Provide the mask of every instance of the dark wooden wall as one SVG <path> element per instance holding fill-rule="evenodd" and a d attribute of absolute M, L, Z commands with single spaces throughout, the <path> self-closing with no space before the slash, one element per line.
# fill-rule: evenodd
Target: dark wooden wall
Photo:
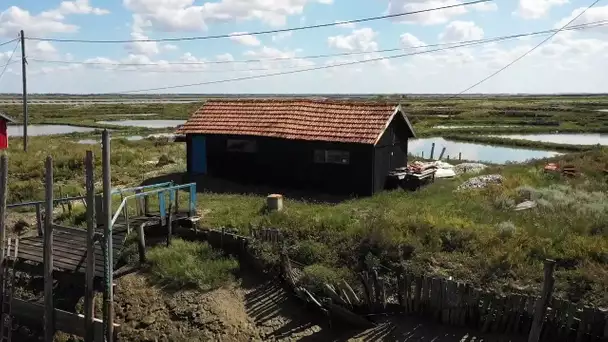
<path fill-rule="evenodd" d="M 274 184 L 297 189 L 315 188 L 325 193 L 371 195 L 373 191 L 373 145 L 320 142 L 281 139 L 261 137 L 218 135 L 206 135 L 207 157 L 208 174 L 212 176 L 236 180 L 243 183 L 255 183 Z M 348 165 L 332 164 L 320 164 L 314 162 L 314 153 L 315 149 L 350 151 L 350 160 Z M 256 140 L 257 152 L 252 153 L 227 151 L 227 139 Z M 189 157 L 192 153 L 197 153 L 191 142 L 191 137 L 187 137 L 187 149 Z M 188 170 L 191 171 L 191 158 L 188 157 Z"/>
<path fill-rule="evenodd" d="M 374 154 L 374 192 L 378 192 L 385 189 L 386 177 L 390 171 L 398 167 L 407 166 L 408 140 L 412 135 L 404 119 L 398 113 L 385 131 L 379 140 L 375 147 Z"/>

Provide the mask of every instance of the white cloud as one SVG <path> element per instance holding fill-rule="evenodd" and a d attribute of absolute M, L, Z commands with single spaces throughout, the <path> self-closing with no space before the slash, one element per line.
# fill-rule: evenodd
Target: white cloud
<path fill-rule="evenodd" d="M 407 48 L 415 48 L 423 46 L 427 45 L 426 44 L 418 38 L 412 34 L 410 33 L 405 33 L 400 36 L 400 42 L 402 47 Z"/>
<path fill-rule="evenodd" d="M 133 53 L 137 55 L 141 55 L 150 56 L 158 54 L 161 51 L 157 42 L 149 42 L 135 41 L 133 42 L 127 43 L 127 49 Z M 130 33 L 133 40 L 146 40 L 150 38 L 148 36 L 136 30 Z"/>
<path fill-rule="evenodd" d="M 261 43 L 258 39 L 258 38 L 245 32 L 234 32 L 229 39 L 240 44 L 248 46 L 257 46 L 261 45 Z"/>
<path fill-rule="evenodd" d="M 426 12 L 410 15 L 398 17 L 395 18 L 396 21 L 400 21 L 408 23 L 417 23 L 426 25 L 430 25 L 446 23 L 453 17 L 465 14 L 468 10 L 464 7 L 455 7 L 451 8 Z M 389 0 L 388 13 L 393 14 L 412 12 L 459 4 L 462 1 L 454 0 Z"/>
<path fill-rule="evenodd" d="M 201 5 L 194 5 L 194 0 L 123 0 L 124 6 L 128 9 L 148 20 L 157 29 L 165 31 L 193 31 L 206 29 L 208 24 L 214 22 L 226 22 L 235 20 L 259 20 L 265 23 L 275 26 L 285 25 L 288 16 L 301 15 L 308 3 L 315 2 L 323 4 L 331 4 L 329 0 L 269 0 L 261 1 L 239 0 L 222 0 L 215 2 L 206 2 Z"/>
<path fill-rule="evenodd" d="M 56 33 L 72 33 L 78 31 L 78 26 L 64 23 L 63 21 L 67 15 L 84 15 L 88 14 L 101 15 L 108 14 L 109 10 L 93 7 L 90 5 L 88 0 L 77 0 L 73 1 L 64 1 L 60 3 L 59 7 L 33 15 L 27 10 L 13 5 L 0 13 L 0 36 L 9 37 L 13 37 L 17 35 L 20 30 L 24 30 L 27 35 L 36 36 L 41 36 Z"/>
<path fill-rule="evenodd" d="M 472 21 L 451 21 L 445 28 L 443 32 L 439 34 L 439 39 L 445 42 L 453 42 L 482 39 L 484 36 L 484 32 L 482 28 L 478 26 Z"/>
<path fill-rule="evenodd" d="M 66 15 L 79 14 L 84 14 L 105 15 L 110 13 L 108 10 L 100 8 L 93 7 L 89 4 L 89 0 L 76 0 L 74 1 L 62 1 L 59 6 L 59 7 L 53 10 L 42 12 L 40 16 L 47 18 L 51 18 L 57 20 L 62 20 Z"/>
<path fill-rule="evenodd" d="M 9 37 L 14 37 L 18 35 L 20 30 L 24 30 L 28 35 L 35 36 L 57 33 L 70 33 L 78 31 L 78 27 L 76 25 L 66 24 L 57 19 L 47 18 L 41 15 L 33 15 L 28 11 L 15 6 L 12 6 L 0 13 L 0 36 Z"/>
<path fill-rule="evenodd" d="M 570 24 L 571 26 L 585 24 L 590 24 L 595 22 L 604 21 L 608 20 L 608 5 L 604 6 L 594 7 L 587 10 L 579 17 Z M 578 15 L 582 13 L 587 7 L 581 7 L 572 11 L 570 15 L 558 21 L 554 26 L 556 28 L 561 28 L 573 19 Z M 586 29 L 587 32 L 592 31 L 599 31 L 608 32 L 607 26 L 600 27 L 591 29 Z"/>
<path fill-rule="evenodd" d="M 254 63 L 246 63 L 249 68 L 259 67 L 268 68 L 272 68 L 309 67 L 314 66 L 314 62 L 304 59 L 297 58 L 297 51 L 289 50 L 281 50 L 277 48 L 264 46 L 257 50 L 250 50 L 245 52 L 244 55 L 251 59 L 260 59 L 265 61 Z"/>
<path fill-rule="evenodd" d="M 378 50 L 378 45 L 375 39 L 379 33 L 370 28 L 354 29 L 350 35 L 340 35 L 328 37 L 328 45 L 334 48 L 353 51 L 355 50 L 362 51 L 371 51 Z"/>
<path fill-rule="evenodd" d="M 273 42 L 277 42 L 290 38 L 292 35 L 292 31 L 288 31 L 284 32 L 281 32 L 277 34 L 272 36 L 272 40 Z"/>
<path fill-rule="evenodd" d="M 517 8 L 515 14 L 525 19 L 538 19 L 543 17 L 554 7 L 564 5 L 568 3 L 568 0 L 520 0 Z"/>

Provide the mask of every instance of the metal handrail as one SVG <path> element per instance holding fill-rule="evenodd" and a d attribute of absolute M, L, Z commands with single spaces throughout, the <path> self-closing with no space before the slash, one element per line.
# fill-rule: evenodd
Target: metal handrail
<path fill-rule="evenodd" d="M 133 187 L 120 189 L 114 189 L 111 193 L 112 195 L 119 194 L 126 192 L 143 190 L 152 188 L 156 188 L 168 186 L 173 186 L 175 183 L 171 181 L 167 182 L 150 185 Z M 6 208 L 14 208 L 28 206 L 33 206 L 40 205 L 44 204 L 44 200 L 39 201 L 35 201 L 16 203 L 8 204 Z M 74 197 L 55 198 L 53 201 L 54 204 L 57 203 L 82 200 L 86 200 L 86 196 L 72 196 Z"/>
<path fill-rule="evenodd" d="M 125 192 L 138 191 L 153 188 L 158 188 L 168 186 L 172 186 L 175 184 L 172 180 L 168 182 L 160 183 L 150 185 L 146 185 L 134 187 L 124 188 L 116 188 L 111 191 L 111 195 L 117 194 L 121 194 Z"/>
<path fill-rule="evenodd" d="M 124 197 L 121 203 L 117 209 L 110 223 L 110 231 L 111 231 L 119 216 L 124 209 L 128 200 L 134 198 L 143 197 L 155 194 L 160 194 L 169 191 L 172 193 L 180 189 L 186 188 L 190 188 L 190 209 L 191 213 L 194 212 L 195 205 L 196 183 L 187 183 L 189 184 L 178 185 L 172 186 L 168 188 L 159 189 L 135 194 Z"/>

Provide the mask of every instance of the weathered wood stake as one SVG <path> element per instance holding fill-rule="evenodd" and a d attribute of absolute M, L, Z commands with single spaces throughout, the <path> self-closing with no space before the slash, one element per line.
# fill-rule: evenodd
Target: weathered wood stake
<path fill-rule="evenodd" d="M 42 215 L 41 204 L 39 203 L 37 203 L 35 207 L 36 209 L 36 214 L 37 230 L 38 236 L 43 236 L 43 222 Z"/>
<path fill-rule="evenodd" d="M 84 319 L 85 331 L 85 342 L 94 342 L 94 286 L 95 264 L 95 250 L 94 246 L 95 222 L 95 207 L 94 203 L 95 199 L 94 176 L 94 160 L 92 151 L 86 151 L 85 162 L 85 176 L 86 196 L 88 204 L 86 208 L 87 226 L 87 264 L 85 272 L 85 286 L 84 307 L 85 321 Z"/>
<path fill-rule="evenodd" d="M 551 260 L 546 260 L 544 268 L 544 283 L 541 297 L 536 306 L 532 326 L 528 338 L 528 342 L 537 342 L 539 341 L 545 316 L 553 291 L 555 279 L 554 279 L 553 275 L 555 267 L 555 261 Z"/>
<path fill-rule="evenodd" d="M 145 241 L 144 228 L 146 224 L 147 223 L 142 223 L 144 224 L 139 224 L 136 229 L 137 229 L 138 241 L 138 250 L 140 263 L 143 264 L 146 262 L 145 249 Z"/>
<path fill-rule="evenodd" d="M 103 308 L 104 318 L 103 317 L 106 337 L 106 342 L 112 342 L 114 337 L 113 328 L 113 319 L 114 315 L 113 304 L 113 245 L 111 229 L 112 212 L 111 197 L 111 178 L 110 155 L 110 136 L 108 130 L 104 130 L 102 136 L 102 157 L 103 185 L 104 213 L 103 217 L 104 231 L 104 242 L 107 254 L 107 258 L 104 262 L 107 268 L 104 273 L 104 304 Z"/>
<path fill-rule="evenodd" d="M 46 160 L 45 199 L 45 218 L 43 254 L 44 280 L 44 301 L 45 305 L 44 322 L 44 330 L 45 342 L 52 342 L 54 337 L 54 318 L 53 289 L 53 238 L 53 177 L 53 159 L 49 155 Z"/>
<path fill-rule="evenodd" d="M 430 159 L 433 160 L 435 147 L 435 143 L 432 143 L 430 154 Z"/>
<path fill-rule="evenodd" d="M 7 210 L 8 179 L 8 159 L 6 155 L 2 155 L 0 158 L 0 284 L 4 284 L 3 273 L 4 275 L 3 268 L 5 267 L 4 262 L 5 251 L 6 229 L 5 229 Z M 0 292 L 3 290 L 0 286 Z M 4 296 L 3 292 L 1 295 Z"/>
<path fill-rule="evenodd" d="M 173 220 L 172 215 L 173 217 L 172 209 L 173 203 L 169 203 L 168 209 L 167 226 L 167 241 L 166 243 L 168 248 L 171 244 L 172 236 L 172 222 Z"/>

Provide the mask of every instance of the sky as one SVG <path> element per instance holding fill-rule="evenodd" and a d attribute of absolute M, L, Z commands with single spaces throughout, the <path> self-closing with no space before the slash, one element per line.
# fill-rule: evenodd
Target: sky
<path fill-rule="evenodd" d="M 18 36 L 20 29 L 25 31 L 28 89 L 29 93 L 130 93 L 134 94 L 155 93 L 459 93 L 503 67 L 528 51 L 551 34 L 539 35 L 435 51 L 464 42 L 560 28 L 590 5 L 592 0 L 496 0 L 479 4 L 351 24 L 341 23 L 349 20 L 430 9 L 464 2 L 459 0 L 77 0 L 70 1 L 42 0 L 14 0 L 0 5 L 0 44 Z M 533 52 L 499 74 L 469 91 L 473 93 L 551 93 L 608 92 L 608 25 L 577 30 L 562 31 Z M 0 92 L 21 92 L 21 51 L 15 42 L 0 46 L 0 74 L 5 64 L 9 63 L 0 81 Z M 204 36 L 233 35 L 222 39 L 156 42 L 86 43 L 36 40 L 26 38 L 41 38 L 95 40 L 137 40 Z M 570 24 L 577 25 L 608 21 L 608 1 L 601 1 Z M 276 30 L 327 23 L 340 23 L 333 26 L 259 35 L 246 35 L 252 32 Z M 292 74 L 259 77 L 284 72 Z M 319 55 L 331 55 L 321 58 L 308 58 Z M 390 56 L 409 54 L 395 59 Z"/>

